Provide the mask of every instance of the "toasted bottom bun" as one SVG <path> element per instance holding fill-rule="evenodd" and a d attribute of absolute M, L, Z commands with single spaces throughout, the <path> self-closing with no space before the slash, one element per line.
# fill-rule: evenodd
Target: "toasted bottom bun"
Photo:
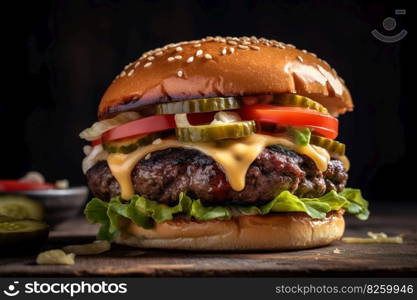
<path fill-rule="evenodd" d="M 155 248 L 204 251 L 217 250 L 239 251 L 260 250 L 285 250 L 309 248 L 326 245 L 341 238 L 344 232 L 345 224 L 343 216 L 344 210 L 327 213 L 326 219 L 312 219 L 304 213 L 297 213 L 275 214 L 263 216 L 243 216 L 235 217 L 230 220 L 214 220 L 202 222 L 182 219 L 174 220 L 156 224 L 154 228 L 149 230 L 141 228 L 126 219 L 122 224 L 122 233 L 115 242 L 120 244 L 142 248 Z"/>

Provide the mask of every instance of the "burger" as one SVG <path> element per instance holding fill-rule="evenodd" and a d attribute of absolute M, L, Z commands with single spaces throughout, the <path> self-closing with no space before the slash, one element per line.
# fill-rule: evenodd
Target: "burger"
<path fill-rule="evenodd" d="M 105 92 L 98 109 L 98 121 L 79 135 L 90 143 L 84 150 L 86 156 L 82 163 L 89 187 L 95 197 L 86 205 L 85 214 L 89 222 L 101 224 L 97 238 L 135 247 L 192 250 L 218 250 L 235 251 L 300 249 L 326 245 L 342 237 L 345 225 L 343 214 L 350 213 L 364 221 L 369 216 L 368 204 L 357 189 L 347 188 L 349 161 L 345 154 L 345 145 L 335 140 L 338 134 L 338 121 L 337 116 L 353 109 L 351 96 L 343 81 L 329 65 L 314 54 L 274 40 L 252 37 L 216 37 L 171 44 L 145 53 L 138 59 L 126 65 Z"/>

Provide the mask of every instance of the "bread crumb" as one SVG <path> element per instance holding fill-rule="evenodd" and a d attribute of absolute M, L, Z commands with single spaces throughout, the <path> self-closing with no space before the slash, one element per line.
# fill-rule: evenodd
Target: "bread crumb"
<path fill-rule="evenodd" d="M 390 237 L 386 234 L 382 232 L 378 233 L 369 232 L 366 234 L 370 237 L 366 238 L 354 237 L 346 237 L 342 238 L 342 241 L 346 243 L 387 243 L 402 244 L 403 242 L 403 235 L 394 236 Z"/>
<path fill-rule="evenodd" d="M 36 259 L 36 263 L 39 265 L 72 265 L 75 263 L 74 258 L 75 258 L 75 254 L 71 253 L 70 254 L 66 254 L 63 250 L 59 249 L 53 249 L 55 250 L 51 250 L 39 253 L 39 254 Z"/>

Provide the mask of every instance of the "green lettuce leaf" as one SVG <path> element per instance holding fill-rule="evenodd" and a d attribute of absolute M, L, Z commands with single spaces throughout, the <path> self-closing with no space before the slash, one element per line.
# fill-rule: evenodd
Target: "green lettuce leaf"
<path fill-rule="evenodd" d="M 289 127 L 288 130 L 289 134 L 294 138 L 295 145 L 296 144 L 300 146 L 305 146 L 309 144 L 311 135 L 311 130 L 307 128 L 303 128 Z"/>
<path fill-rule="evenodd" d="M 98 240 L 108 240 L 110 241 L 115 239 L 118 234 L 118 232 L 111 227 L 110 219 L 108 215 L 108 210 L 109 204 L 97 198 L 93 198 L 86 206 L 84 213 L 86 216 L 88 221 L 92 223 L 96 223 L 101 224 L 97 237 Z"/>
<path fill-rule="evenodd" d="M 262 214 L 267 214 L 271 212 L 303 212 L 307 213 L 310 217 L 315 218 L 324 218 L 331 208 L 328 204 L 324 202 L 320 202 L 319 199 L 301 198 L 301 199 L 287 191 L 283 191 L 273 200 L 266 204 L 261 207 Z"/>
<path fill-rule="evenodd" d="M 358 189 L 349 188 L 345 188 L 342 192 L 339 193 L 339 195 L 347 199 L 350 203 L 345 206 L 347 212 L 352 213 L 359 219 L 362 220 L 367 220 L 369 216 L 370 213 L 368 209 L 369 203 L 364 199 L 360 190 Z"/>
<path fill-rule="evenodd" d="M 197 201 L 193 201 L 191 209 L 191 216 L 198 220 L 203 221 L 207 221 L 213 219 L 230 219 L 232 215 L 231 212 L 230 208 L 226 206 L 209 206 L 207 207 L 203 206 L 200 200 L 195 200 Z"/>
<path fill-rule="evenodd" d="M 255 215 L 262 214 L 261 208 L 256 206 L 243 206 L 237 205 L 235 206 L 230 206 L 231 211 L 232 215 Z"/>
<path fill-rule="evenodd" d="M 187 196 L 182 192 L 179 196 L 179 203 L 175 206 L 171 207 L 164 204 L 161 204 L 155 201 L 149 200 L 145 198 L 134 195 L 131 201 L 136 201 L 135 205 L 136 209 L 144 215 L 152 219 L 157 222 L 162 222 L 172 220 L 175 214 L 182 213 L 188 215 L 191 210 L 192 203 L 192 199 Z"/>
<path fill-rule="evenodd" d="M 92 200 L 88 202 L 84 211 L 85 214 L 89 222 L 103 224 L 103 223 L 108 221 L 107 213 L 108 203 L 105 202 L 97 198 L 93 198 Z"/>
<path fill-rule="evenodd" d="M 84 212 L 89 222 L 102 224 L 97 237 L 99 239 L 112 241 L 120 234 L 121 218 L 125 218 L 129 219 L 137 225 L 146 229 L 151 229 L 157 221 L 157 223 L 171 220 L 176 217 L 191 218 L 201 221 L 206 221 L 214 219 L 229 219 L 236 215 L 264 215 L 274 213 L 299 212 L 304 212 L 312 218 L 318 219 L 326 217 L 327 212 L 338 210 L 342 208 L 362 220 L 366 220 L 369 216 L 368 203 L 362 196 L 360 190 L 356 189 L 346 188 L 341 192 L 332 191 L 318 198 L 299 198 L 288 191 L 284 191 L 280 193 L 271 201 L 261 206 L 240 206 L 236 205 L 222 206 L 204 206 L 199 199 L 193 200 L 183 193 L 180 194 L 178 204 L 172 207 L 135 195 L 128 201 L 124 201 L 119 197 L 112 198 L 109 203 L 93 198 L 87 205 Z"/>
<path fill-rule="evenodd" d="M 142 213 L 136 206 L 138 196 L 133 196 L 129 203 L 122 203 L 120 197 L 112 198 L 109 204 L 110 207 L 113 212 L 119 215 L 129 219 L 133 221 L 137 225 L 146 229 L 153 228 L 154 224 L 153 220 Z"/>

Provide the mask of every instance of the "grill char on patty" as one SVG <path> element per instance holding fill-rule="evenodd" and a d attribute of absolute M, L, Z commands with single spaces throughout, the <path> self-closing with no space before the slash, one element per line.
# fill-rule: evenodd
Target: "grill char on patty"
<path fill-rule="evenodd" d="M 251 205 L 260 205 L 270 201 L 281 191 L 287 190 L 300 197 L 319 197 L 332 190 L 340 191 L 345 187 L 348 176 L 341 161 L 334 159 L 330 160 L 326 172 L 318 170 L 313 160 L 281 146 L 276 145 L 265 148 L 250 166 L 247 172 L 245 188 L 241 191 L 234 191 L 228 182 L 224 173 L 221 168 L 213 159 L 197 150 L 178 148 L 174 148 L 153 152 L 150 158 L 139 161 L 132 171 L 132 179 L 135 192 L 146 198 L 170 205 L 175 205 L 178 201 L 178 197 L 181 191 L 195 199 L 200 199 L 204 205 L 224 205 L 228 204 Z M 101 161 L 94 165 L 87 173 L 88 185 L 95 196 L 105 200 L 120 195 L 120 186 L 111 173 L 106 161 Z"/>

